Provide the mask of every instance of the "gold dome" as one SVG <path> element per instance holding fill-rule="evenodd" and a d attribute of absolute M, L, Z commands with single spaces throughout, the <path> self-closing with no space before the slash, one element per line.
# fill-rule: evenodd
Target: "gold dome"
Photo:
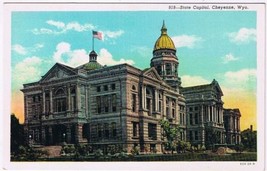
<path fill-rule="evenodd" d="M 167 49 L 176 50 L 175 46 L 171 38 L 169 37 L 167 33 L 167 29 L 165 25 L 165 23 L 163 20 L 163 25 L 161 29 L 161 35 L 157 40 L 154 46 L 154 51 L 156 50 L 163 49 Z"/>

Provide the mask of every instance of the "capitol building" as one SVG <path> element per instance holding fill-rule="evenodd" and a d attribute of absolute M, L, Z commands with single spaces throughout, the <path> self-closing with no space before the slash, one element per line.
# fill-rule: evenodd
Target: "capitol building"
<path fill-rule="evenodd" d="M 163 21 L 160 36 L 155 42 L 150 64 L 147 68 L 143 70 L 127 64 L 122 64 L 111 66 L 102 66 L 97 61 L 98 54 L 93 50 L 89 55 L 89 62 L 75 68 L 57 63 L 37 82 L 29 83 L 23 85 L 24 100 L 25 128 L 28 143 L 39 145 L 57 145 L 63 142 L 70 144 L 88 143 L 96 149 L 104 149 L 109 145 L 118 145 L 130 152 L 133 147 L 139 147 L 141 152 L 147 151 L 160 153 L 164 152 L 164 144 L 165 140 L 159 120 L 167 120 L 172 125 L 180 126 L 178 140 L 187 141 L 194 145 L 205 145 L 209 137 L 207 129 L 212 130 L 219 138 L 217 144 L 240 144 L 240 120 L 241 114 L 239 109 L 225 109 L 222 99 L 223 91 L 215 79 L 208 84 L 189 87 L 182 87 L 182 81 L 179 75 L 179 59 L 173 40 L 168 36 L 167 29 Z"/>

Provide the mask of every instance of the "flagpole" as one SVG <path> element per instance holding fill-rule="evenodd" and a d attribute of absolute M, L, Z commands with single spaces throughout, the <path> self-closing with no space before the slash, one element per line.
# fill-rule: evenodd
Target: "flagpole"
<path fill-rule="evenodd" d="M 94 37 L 92 33 L 92 49 L 94 52 Z"/>

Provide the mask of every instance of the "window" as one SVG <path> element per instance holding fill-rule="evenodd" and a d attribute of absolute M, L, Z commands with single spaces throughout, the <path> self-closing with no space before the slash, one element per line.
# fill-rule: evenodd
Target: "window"
<path fill-rule="evenodd" d="M 133 137 L 138 137 L 138 122 L 134 122 L 132 123 L 133 125 Z"/>
<path fill-rule="evenodd" d="M 33 97 L 33 102 L 37 101 L 36 100 L 36 97 L 34 95 Z"/>
<path fill-rule="evenodd" d="M 148 135 L 149 139 L 156 140 L 157 138 L 157 130 L 156 129 L 157 125 L 156 124 L 148 123 Z"/>
<path fill-rule="evenodd" d="M 157 71 L 159 75 L 163 74 L 161 72 L 161 65 L 158 65 L 156 68 Z"/>
<path fill-rule="evenodd" d="M 146 107 L 150 115 L 151 113 L 151 99 L 149 98 L 147 98 L 146 106 L 147 105 Z"/>
<path fill-rule="evenodd" d="M 133 84 L 132 89 L 132 90 L 136 91 L 136 88 Z"/>
<path fill-rule="evenodd" d="M 56 112 L 62 112 L 66 111 L 66 98 L 60 98 L 55 100 L 56 108 L 55 106 Z"/>
<path fill-rule="evenodd" d="M 199 139 L 198 135 L 198 131 L 195 131 L 195 140 L 198 140 Z"/>
<path fill-rule="evenodd" d="M 191 113 L 189 115 L 190 125 L 193 125 L 193 117 Z"/>
<path fill-rule="evenodd" d="M 181 112 L 180 115 L 180 125 L 183 125 L 183 116 Z"/>
<path fill-rule="evenodd" d="M 104 109 L 106 113 L 109 112 L 109 100 L 107 95 L 103 97 L 105 98 L 103 99 L 104 103 Z"/>
<path fill-rule="evenodd" d="M 166 116 L 169 117 L 169 107 L 166 107 Z"/>
<path fill-rule="evenodd" d="M 198 110 L 198 107 L 195 107 L 194 109 L 195 111 Z"/>
<path fill-rule="evenodd" d="M 51 101 L 47 100 L 45 102 L 45 113 L 48 113 L 50 110 L 50 102 Z"/>
<path fill-rule="evenodd" d="M 102 138 L 102 128 L 101 124 L 98 124 L 97 127 L 98 134 L 98 138 Z"/>
<path fill-rule="evenodd" d="M 111 87 L 112 90 L 115 90 L 116 89 L 116 85 L 114 84 L 112 84 Z"/>
<path fill-rule="evenodd" d="M 108 85 L 104 85 L 104 91 L 108 91 Z"/>
<path fill-rule="evenodd" d="M 136 112 L 136 94 L 132 94 L 132 112 Z"/>
<path fill-rule="evenodd" d="M 76 98 L 77 97 L 73 96 L 71 98 L 71 111 L 74 111 L 76 108 Z"/>
<path fill-rule="evenodd" d="M 193 139 L 193 132 L 191 131 L 189 131 L 189 138 L 191 142 Z"/>
<path fill-rule="evenodd" d="M 112 137 L 116 137 L 117 135 L 116 123 L 114 121 L 111 125 L 112 129 Z"/>
<path fill-rule="evenodd" d="M 191 107 L 190 106 L 189 111 L 193 111 L 193 108 Z"/>
<path fill-rule="evenodd" d="M 198 124 L 199 122 L 198 113 L 195 113 L 195 124 Z"/>
<path fill-rule="evenodd" d="M 166 75 L 171 75 L 171 69 L 172 71 L 171 67 L 171 64 L 170 63 L 166 63 Z"/>
<path fill-rule="evenodd" d="M 175 118 L 175 109 L 173 107 L 172 112 L 172 118 Z"/>
<path fill-rule="evenodd" d="M 101 91 L 101 87 L 99 86 L 97 86 L 97 92 L 100 92 Z"/>
<path fill-rule="evenodd" d="M 100 115 L 101 111 L 101 97 L 99 96 L 96 97 L 97 109 L 97 113 L 99 113 Z"/>
<path fill-rule="evenodd" d="M 107 140 L 109 137 L 109 125 L 110 124 L 106 123 L 104 125 L 104 135 Z"/>
<path fill-rule="evenodd" d="M 116 112 L 116 107 L 117 103 L 116 94 L 113 94 L 112 97 L 112 111 L 115 112 Z"/>
<path fill-rule="evenodd" d="M 159 102 L 159 112 L 161 112 L 162 108 L 162 104 L 160 100 Z"/>

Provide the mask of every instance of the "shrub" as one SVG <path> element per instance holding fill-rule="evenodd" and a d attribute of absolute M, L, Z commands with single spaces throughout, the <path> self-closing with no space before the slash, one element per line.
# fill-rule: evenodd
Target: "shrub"
<path fill-rule="evenodd" d="M 139 155 L 140 149 L 136 146 L 131 149 L 131 154 L 134 155 Z"/>

